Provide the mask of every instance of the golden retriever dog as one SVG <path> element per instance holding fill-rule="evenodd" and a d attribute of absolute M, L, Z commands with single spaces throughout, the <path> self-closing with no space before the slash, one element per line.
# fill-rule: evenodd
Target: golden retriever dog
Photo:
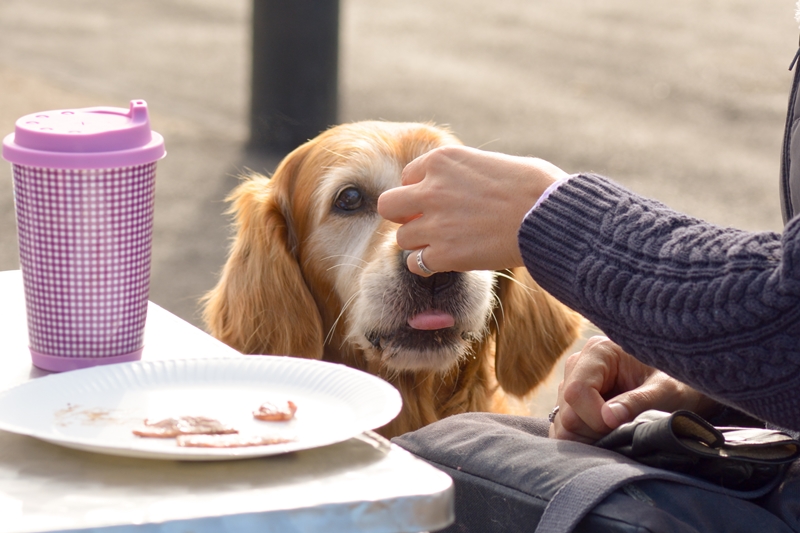
<path fill-rule="evenodd" d="M 449 131 L 427 124 L 368 121 L 335 126 L 287 155 L 271 177 L 251 174 L 230 195 L 235 224 L 233 243 L 218 284 L 204 299 L 204 319 L 211 334 L 242 353 L 287 355 L 345 364 L 381 377 L 399 389 L 404 403 L 399 417 L 378 431 L 388 437 L 411 431 L 450 415 L 472 411 L 519 412 L 520 400 L 548 375 L 563 351 L 577 338 L 582 319 L 539 288 L 523 268 L 500 272 L 437 273 L 427 279 L 410 273 L 406 266 L 406 253 L 395 244 L 397 225 L 381 218 L 375 209 L 380 193 L 401 184 L 401 171 L 407 163 L 433 148 L 460 142 Z"/>

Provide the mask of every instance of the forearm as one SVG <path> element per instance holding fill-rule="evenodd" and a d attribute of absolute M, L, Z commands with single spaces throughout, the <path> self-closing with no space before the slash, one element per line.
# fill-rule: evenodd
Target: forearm
<path fill-rule="evenodd" d="M 755 234 L 722 228 L 676 213 L 660 203 L 642 198 L 598 176 L 577 176 L 561 186 L 524 221 L 519 237 L 522 256 L 538 284 L 587 317 L 632 355 L 711 395 L 771 421 L 795 428 L 800 427 L 800 408 L 796 399 L 800 380 L 800 260 L 783 257 L 780 237 L 774 234 Z M 785 236 L 787 254 L 794 250 L 791 226 Z"/>

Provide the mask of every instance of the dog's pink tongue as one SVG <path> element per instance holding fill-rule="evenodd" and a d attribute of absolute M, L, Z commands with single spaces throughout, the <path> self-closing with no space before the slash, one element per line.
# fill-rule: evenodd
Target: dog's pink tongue
<path fill-rule="evenodd" d="M 454 324 L 454 318 L 449 314 L 443 311 L 430 309 L 431 310 L 424 311 L 412 317 L 408 320 L 408 324 L 411 328 L 419 330 L 437 330 L 452 327 Z"/>

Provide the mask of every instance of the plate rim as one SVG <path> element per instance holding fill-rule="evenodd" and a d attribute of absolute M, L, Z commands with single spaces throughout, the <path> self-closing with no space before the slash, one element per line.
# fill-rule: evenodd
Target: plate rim
<path fill-rule="evenodd" d="M 340 363 L 281 355 L 242 355 L 199 357 L 187 357 L 151 360 L 143 360 L 90 367 L 34 378 L 0 392 L 0 430 L 33 438 L 59 446 L 100 454 L 138 458 L 187 461 L 208 461 L 242 459 L 278 455 L 335 444 L 386 424 L 395 418 L 402 408 L 402 399 L 398 390 L 390 383 L 379 377 Z M 74 381 L 86 380 L 98 373 L 102 374 L 122 372 L 124 368 L 147 367 L 163 367 L 167 365 L 200 365 L 223 364 L 231 361 L 238 361 L 268 366 L 277 362 L 291 366 L 326 367 L 333 371 L 350 375 L 381 392 L 385 406 L 381 416 L 374 416 L 358 426 L 358 431 L 346 431 L 331 439 L 323 439 L 319 442 L 308 442 L 234 448 L 175 448 L 175 452 L 159 450 L 155 451 L 132 446 L 128 443 L 115 444 L 100 444 L 94 439 L 77 437 L 61 438 L 52 434 L 51 430 L 43 431 L 33 426 L 27 426 L 9 422 L 2 418 L 3 403 L 23 391 L 32 387 L 44 387 L 55 381 Z"/>

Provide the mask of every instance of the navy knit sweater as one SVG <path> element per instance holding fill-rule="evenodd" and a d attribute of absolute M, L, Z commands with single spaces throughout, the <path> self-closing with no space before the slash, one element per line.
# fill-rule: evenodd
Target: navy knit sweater
<path fill-rule="evenodd" d="M 800 221 L 797 217 L 786 226 L 784 234 L 754 233 L 716 226 L 673 211 L 661 203 L 641 197 L 602 177 L 588 174 L 576 176 L 564 183 L 527 216 L 519 232 L 520 248 L 527 267 L 540 285 L 563 302 L 584 315 L 630 354 L 728 405 L 784 428 L 800 430 Z"/>

